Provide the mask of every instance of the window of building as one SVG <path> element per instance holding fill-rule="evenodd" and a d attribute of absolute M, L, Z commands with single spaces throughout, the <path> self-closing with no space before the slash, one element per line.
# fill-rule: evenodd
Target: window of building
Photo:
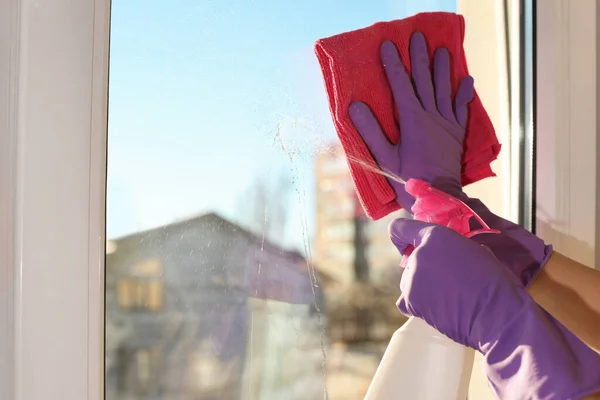
<path fill-rule="evenodd" d="M 133 353 L 132 374 L 135 390 L 134 395 L 142 398 L 145 397 L 155 396 L 159 394 L 161 374 L 160 367 L 160 359 L 161 353 L 159 349 L 155 348 L 140 348 Z"/>
<path fill-rule="evenodd" d="M 339 240 L 348 241 L 353 239 L 354 231 L 355 231 L 354 227 L 353 220 L 350 219 L 348 220 L 334 223 L 324 228 L 323 237 L 324 240 Z"/>
<path fill-rule="evenodd" d="M 156 312 L 161 310 L 163 302 L 163 281 L 159 278 L 138 278 L 126 277 L 117 280 L 117 297 L 120 308 L 127 311 L 147 311 Z"/>
<path fill-rule="evenodd" d="M 331 157 L 327 157 L 323 163 L 322 162 L 322 167 L 323 171 L 329 174 L 333 174 L 348 171 L 348 166 L 345 160 L 337 155 L 332 155 Z"/>
<path fill-rule="evenodd" d="M 346 244 L 334 244 L 332 243 L 327 249 L 325 253 L 327 261 L 337 261 L 342 263 L 346 263 L 352 261 L 355 255 L 355 249 L 350 243 Z"/>

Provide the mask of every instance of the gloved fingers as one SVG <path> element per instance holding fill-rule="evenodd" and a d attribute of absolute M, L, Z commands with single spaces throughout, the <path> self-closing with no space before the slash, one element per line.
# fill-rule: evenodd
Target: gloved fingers
<path fill-rule="evenodd" d="M 387 138 L 381 129 L 379 124 L 375 117 L 367 105 L 361 102 L 354 102 L 349 107 L 349 116 L 360 135 L 372 154 L 380 168 L 389 171 L 397 171 L 399 162 L 397 146 L 392 144 Z M 369 160 L 354 160 L 350 159 L 350 162 L 369 162 Z"/>
<path fill-rule="evenodd" d="M 474 81 L 472 77 L 467 75 L 461 81 L 457 90 L 455 97 L 454 104 L 456 119 L 460 126 L 466 128 L 467 123 L 468 119 L 468 104 L 472 101 L 474 92 Z"/>
<path fill-rule="evenodd" d="M 448 50 L 442 47 L 437 49 L 434 54 L 433 71 L 435 91 L 437 109 L 442 116 L 449 121 L 456 123 L 452 102 L 452 92 L 450 76 L 450 58 Z"/>
<path fill-rule="evenodd" d="M 415 307 L 415 305 L 420 303 L 417 298 L 417 302 L 415 304 L 415 292 L 411 291 L 414 284 L 413 280 L 414 276 L 413 274 L 405 272 L 401 280 L 400 285 L 400 289 L 401 293 L 396 303 L 397 307 L 402 314 L 408 317 L 416 316 L 420 316 L 418 311 Z"/>
<path fill-rule="evenodd" d="M 413 313 L 407 302 L 404 294 L 402 294 L 397 301 L 396 304 L 397 307 L 400 312 L 407 317 L 411 317 L 415 315 Z"/>
<path fill-rule="evenodd" d="M 414 91 L 413 85 L 409 76 L 401 60 L 396 47 L 391 41 L 384 41 L 380 48 L 380 55 L 387 79 L 391 89 L 395 103 L 398 108 L 408 105 L 420 105 Z"/>
<path fill-rule="evenodd" d="M 436 225 L 412 219 L 399 218 L 392 221 L 387 228 L 392 242 L 401 253 L 403 253 L 411 246 L 418 247 L 428 234 L 430 228 Z"/>
<path fill-rule="evenodd" d="M 437 113 L 434 90 L 433 86 L 427 47 L 424 35 L 420 32 L 416 32 L 411 35 L 409 49 L 412 79 L 416 88 L 416 92 L 424 109 L 432 113 Z"/>

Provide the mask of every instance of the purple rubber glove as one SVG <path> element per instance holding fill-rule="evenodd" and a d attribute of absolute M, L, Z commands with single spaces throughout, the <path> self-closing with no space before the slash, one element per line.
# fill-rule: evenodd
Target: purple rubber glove
<path fill-rule="evenodd" d="M 409 77 L 392 42 L 386 41 L 381 45 L 380 52 L 385 72 L 393 94 L 399 117 L 400 143 L 396 145 L 390 143 L 382 131 L 376 119 L 367 105 L 361 102 L 351 103 L 349 110 L 350 118 L 381 168 L 405 181 L 411 178 L 420 179 L 441 190 L 461 190 L 461 162 L 463 150 L 463 143 L 468 115 L 468 104 L 473 98 L 473 80 L 469 75 L 461 81 L 453 102 L 452 99 L 449 53 L 446 48 L 438 48 L 434 54 L 433 75 L 430 70 L 428 53 L 424 36 L 417 32 L 411 36 L 409 50 L 412 76 Z M 389 179 L 390 184 L 396 194 L 396 200 L 405 210 L 410 210 L 415 199 L 405 192 L 403 184 Z"/>
<path fill-rule="evenodd" d="M 428 55 L 425 40 L 422 34 L 416 33 L 411 36 L 410 47 L 411 69 L 414 87 L 401 62 L 394 44 L 390 42 L 384 42 L 381 47 L 381 56 L 398 111 L 400 123 L 401 143 L 393 146 L 386 138 L 368 107 L 362 103 L 352 103 L 349 112 L 351 119 L 379 165 L 382 169 L 405 180 L 418 178 L 447 193 L 459 198 L 473 209 L 491 228 L 501 231 L 501 235 L 477 235 L 474 240 L 489 247 L 511 273 L 518 278 L 523 286 L 529 285 L 552 253 L 552 247 L 520 226 L 497 216 L 490 212 L 481 201 L 469 198 L 461 189 L 461 160 L 466 123 L 468 117 L 467 106 L 473 96 L 473 79 L 468 76 L 462 80 L 453 102 L 450 81 L 450 62 L 447 50 L 441 47 L 434 52 L 433 77 L 430 72 Z M 396 201 L 409 212 L 415 200 L 404 189 L 404 185 L 388 179 L 396 194 Z"/>
<path fill-rule="evenodd" d="M 538 306 L 524 289 L 487 248 L 446 228 L 414 220 L 398 219 L 389 224 L 391 240 L 401 252 L 410 244 L 416 247 L 409 257 L 401 282 L 402 293 L 398 302 L 399 308 L 404 315 L 419 317 L 456 342 L 476 349 L 484 355 L 484 368 L 491 388 L 499 399 L 571 400 L 600 392 L 600 357 Z"/>
<path fill-rule="evenodd" d="M 446 192 L 460 199 L 474 211 L 493 229 L 500 231 L 500 235 L 477 235 L 471 238 L 480 244 L 487 246 L 501 262 L 520 283 L 524 287 L 528 287 L 547 262 L 552 253 L 552 246 L 547 244 L 541 239 L 519 225 L 495 215 L 478 199 L 470 198 L 462 192 Z"/>

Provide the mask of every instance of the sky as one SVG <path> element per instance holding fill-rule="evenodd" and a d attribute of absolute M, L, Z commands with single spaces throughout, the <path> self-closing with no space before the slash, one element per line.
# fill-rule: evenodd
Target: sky
<path fill-rule="evenodd" d="M 207 212 L 216 212 L 243 225 L 248 218 L 247 198 L 259 180 L 270 182 L 285 173 L 294 182 L 289 202 L 289 219 L 281 243 L 288 247 L 301 248 L 313 228 L 314 206 L 313 156 L 336 140 L 329 113 L 319 67 L 313 52 L 313 44 L 317 39 L 370 25 L 374 22 L 402 18 L 420 11 L 455 11 L 455 0 L 304 0 L 114 0 L 112 4 L 109 99 L 109 139 L 107 198 L 107 237 L 114 238 Z"/>

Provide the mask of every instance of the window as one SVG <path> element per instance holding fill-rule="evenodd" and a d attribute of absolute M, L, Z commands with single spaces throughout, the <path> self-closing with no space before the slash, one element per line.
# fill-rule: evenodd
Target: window
<path fill-rule="evenodd" d="M 351 244 L 340 244 L 336 243 L 331 245 L 329 250 L 327 251 L 327 255 L 331 260 L 335 260 L 341 264 L 340 266 L 351 262 L 355 254 L 355 250 Z"/>
<path fill-rule="evenodd" d="M 116 370 L 115 379 L 117 382 L 118 391 L 106 394 L 115 397 L 131 396 L 137 398 L 146 398 L 159 395 L 161 391 L 160 378 L 159 374 L 160 368 L 160 359 L 161 351 L 156 348 L 142 348 L 129 349 L 125 348 L 119 348 L 118 353 L 118 360 L 117 365 L 120 367 Z"/>
<path fill-rule="evenodd" d="M 189 375 L 190 389 L 200 396 L 213 396 L 217 393 L 223 394 L 232 380 L 232 376 L 240 366 L 236 359 L 231 362 L 223 361 L 216 355 L 207 349 L 206 351 L 199 351 L 193 354 L 191 358 L 191 365 L 189 369 Z"/>
<path fill-rule="evenodd" d="M 344 174 L 338 174 L 335 176 L 330 176 L 323 178 L 319 183 L 319 189 L 324 192 L 335 192 L 350 193 L 354 188 L 350 177 L 348 173 Z"/>
<path fill-rule="evenodd" d="M 347 241 L 352 239 L 354 232 L 354 226 L 352 220 L 348 220 L 332 224 L 324 229 L 323 235 L 325 240 L 343 240 Z"/>
<path fill-rule="evenodd" d="M 54 1 L 51 9 L 18 0 L 0 5 L 0 92 L 0 160 L 0 279 L 7 306 L 0 308 L 0 358 L 16 360 L 0 366 L 0 398 L 43 398 L 56 393 L 66 400 L 119 399 L 125 390 L 132 399 L 182 397 L 183 380 L 197 369 L 190 359 L 207 340 L 227 383 L 215 381 L 222 399 L 247 396 L 251 381 L 254 397 L 294 398 L 305 387 L 323 392 L 325 371 L 329 398 L 361 398 L 378 357 L 359 358 L 357 343 L 327 342 L 330 307 L 335 303 L 336 271 L 352 276 L 352 266 L 326 265 L 317 248 L 315 156 L 330 151 L 328 139 L 335 139 L 311 49 L 313 39 L 406 15 L 428 6 L 462 11 L 467 17 L 467 52 L 478 90 L 504 142 L 510 144 L 507 94 L 499 93 L 506 72 L 505 35 L 495 2 L 376 2 L 339 8 L 335 2 L 304 2 L 289 10 L 285 4 L 236 4 L 177 2 L 113 1 L 112 22 L 108 180 L 107 242 L 104 238 L 105 139 L 109 6 L 104 0 Z M 596 262 L 596 184 L 580 185 L 576 179 L 595 165 L 595 111 L 581 94 L 595 98 L 596 53 L 594 41 L 581 40 L 597 29 L 596 13 L 583 2 L 548 0 L 551 4 L 537 9 L 537 118 L 538 130 L 553 133 L 538 137 L 536 229 L 567 254 L 592 265 Z M 117 296 L 119 282 L 144 280 L 122 268 L 153 257 L 163 261 L 160 313 L 122 312 Z M 519 197 L 511 181 L 512 163 L 508 156 L 494 166 L 500 178 L 469 188 L 504 215 L 512 216 L 511 199 Z M 255 375 L 273 353 L 303 348 L 291 370 Z M 264 180 L 251 214 L 242 206 L 247 198 L 239 193 L 257 192 L 255 181 Z M 158 392 L 143 388 L 148 376 L 161 377 Z M 287 171 L 292 185 L 281 184 L 271 173 Z M 294 304 L 299 311 L 274 310 L 270 303 Z M 135 355 L 136 349 L 155 349 L 161 356 Z M 120 249 L 129 255 L 118 266 L 113 255 Z M 282 271 L 292 276 L 285 288 L 278 284 Z M 511 96 L 519 93 L 520 81 L 513 74 Z M 135 289 L 127 289 L 124 303 L 133 305 Z M 347 365 L 365 367 L 360 380 Z M 283 341 L 270 345 L 263 333 Z M 255 255 L 263 252 L 273 255 L 268 262 Z M 143 367 L 156 364 L 157 376 Z M 323 357 L 333 361 L 324 372 Z M 584 197 L 573 187 L 587 187 Z M 588 201 L 576 207 L 575 197 Z M 385 348 L 385 339 L 374 347 Z"/>
<path fill-rule="evenodd" d="M 346 221 L 350 219 L 354 216 L 355 208 L 354 196 L 347 192 L 343 193 L 339 193 L 334 196 L 328 196 L 322 195 L 317 206 L 317 213 L 323 217 L 326 221 L 340 221 L 338 220 Z"/>
<path fill-rule="evenodd" d="M 117 294 L 119 305 L 122 310 L 143 310 L 155 312 L 161 310 L 163 292 L 162 281 L 158 279 L 148 279 L 122 278 L 117 283 Z"/>
<path fill-rule="evenodd" d="M 162 376 L 171 396 L 184 396 L 189 390 L 201 397 L 298 399 L 317 398 L 326 390 L 329 398 L 362 399 L 389 337 L 400 324 L 395 306 L 399 256 L 386 234 L 390 218 L 355 229 L 356 197 L 346 161 L 332 126 L 320 72 L 312 47 L 316 39 L 424 10 L 422 5 L 405 2 L 394 8 L 388 0 L 340 7 L 333 1 L 294 4 L 271 2 L 196 5 L 193 1 L 147 3 L 114 0 L 112 6 L 108 130 L 107 237 L 112 246 L 106 262 L 107 282 L 114 280 L 119 310 L 107 308 L 107 325 L 119 319 L 134 335 L 142 329 L 157 333 L 147 338 L 152 347 L 169 340 L 173 350 L 161 346 Z M 323 361 L 332 348 L 344 349 L 340 367 L 323 369 Z M 385 296 L 367 312 L 354 306 L 356 299 Z M 430 3 L 435 10 L 456 10 L 454 0 L 435 0 Z M 492 107 L 508 99 L 496 89 L 487 92 Z M 185 384 L 172 375 L 175 369 L 188 379 Z M 500 59 L 494 58 L 495 75 L 501 74 Z M 299 336 L 309 339 L 299 352 Z M 169 315 L 180 315 L 179 325 L 170 320 Z M 107 303 L 113 295 L 107 285 Z M 493 57 L 502 53 L 492 46 Z M 142 310 L 161 313 L 133 313 Z M 107 377 L 106 387 L 114 385 Z"/>
<path fill-rule="evenodd" d="M 152 392 L 157 392 L 156 385 L 156 380 L 160 378 L 157 376 L 158 368 L 158 360 L 160 353 L 157 349 L 153 349 L 143 348 L 144 349 L 139 349 L 134 353 L 135 361 L 134 365 L 136 385 L 136 391 L 138 396 L 147 396 L 153 394 Z"/>
<path fill-rule="evenodd" d="M 112 5 L 108 132 L 107 239 L 117 247 L 107 258 L 107 282 L 114 280 L 120 309 L 107 308 L 107 324 L 122 320 L 134 336 L 142 327 L 157 334 L 147 338 L 152 346 L 170 339 L 180 358 L 171 360 L 168 348 L 162 348 L 164 386 L 177 388 L 172 371 L 196 378 L 195 392 L 210 396 L 235 399 L 250 397 L 297 400 L 322 396 L 325 373 L 329 398 L 362 398 L 389 336 L 401 323 L 400 318 L 373 320 L 372 337 L 363 334 L 371 319 L 350 319 L 338 344 L 347 344 L 342 368 L 323 370 L 323 361 L 329 351 L 328 310 L 366 270 L 373 279 L 368 285 L 390 287 L 384 280 L 398 265 L 373 259 L 367 254 L 369 237 L 357 242 L 354 222 L 356 199 L 347 164 L 333 130 L 320 72 L 312 47 L 316 39 L 420 11 L 420 7 L 392 8 L 387 0 L 339 8 L 334 1 L 294 4 L 271 2 L 197 5 L 190 1 L 171 3 L 134 3 L 117 0 Z M 148 277 L 139 276 L 140 269 L 153 269 L 147 265 L 130 272 L 129 265 L 147 257 L 161 260 L 164 300 L 159 308 L 152 300 Z M 434 1 L 434 8 L 454 10 L 454 1 Z M 385 238 L 373 240 L 388 254 L 395 251 Z M 393 297 L 387 303 L 385 315 L 397 315 Z M 357 362 L 369 366 L 363 374 L 349 365 Z M 198 351 L 204 342 L 213 343 L 216 351 Z M 172 314 L 181 316 L 180 329 L 168 319 Z M 160 309 L 160 313 L 138 315 L 132 311 Z M 377 349 L 366 357 L 362 352 L 365 346 Z M 294 313 L 276 305 L 294 305 Z M 106 387 L 115 384 L 107 378 Z"/>
<path fill-rule="evenodd" d="M 107 298 L 112 298 L 115 293 L 119 308 L 124 311 L 146 311 L 155 312 L 160 311 L 163 305 L 163 264 L 159 258 L 144 259 L 131 265 L 127 265 L 127 260 L 131 258 L 133 253 L 124 239 L 113 241 L 107 246 L 107 253 L 111 268 L 109 284 L 107 286 Z M 113 287 L 112 281 L 116 282 Z"/>
<path fill-rule="evenodd" d="M 321 166 L 323 173 L 330 175 L 333 174 L 339 174 L 348 171 L 348 167 L 344 159 L 339 155 L 341 155 L 338 149 L 335 149 L 338 151 L 333 152 L 333 154 L 327 156 L 319 165 Z"/>

